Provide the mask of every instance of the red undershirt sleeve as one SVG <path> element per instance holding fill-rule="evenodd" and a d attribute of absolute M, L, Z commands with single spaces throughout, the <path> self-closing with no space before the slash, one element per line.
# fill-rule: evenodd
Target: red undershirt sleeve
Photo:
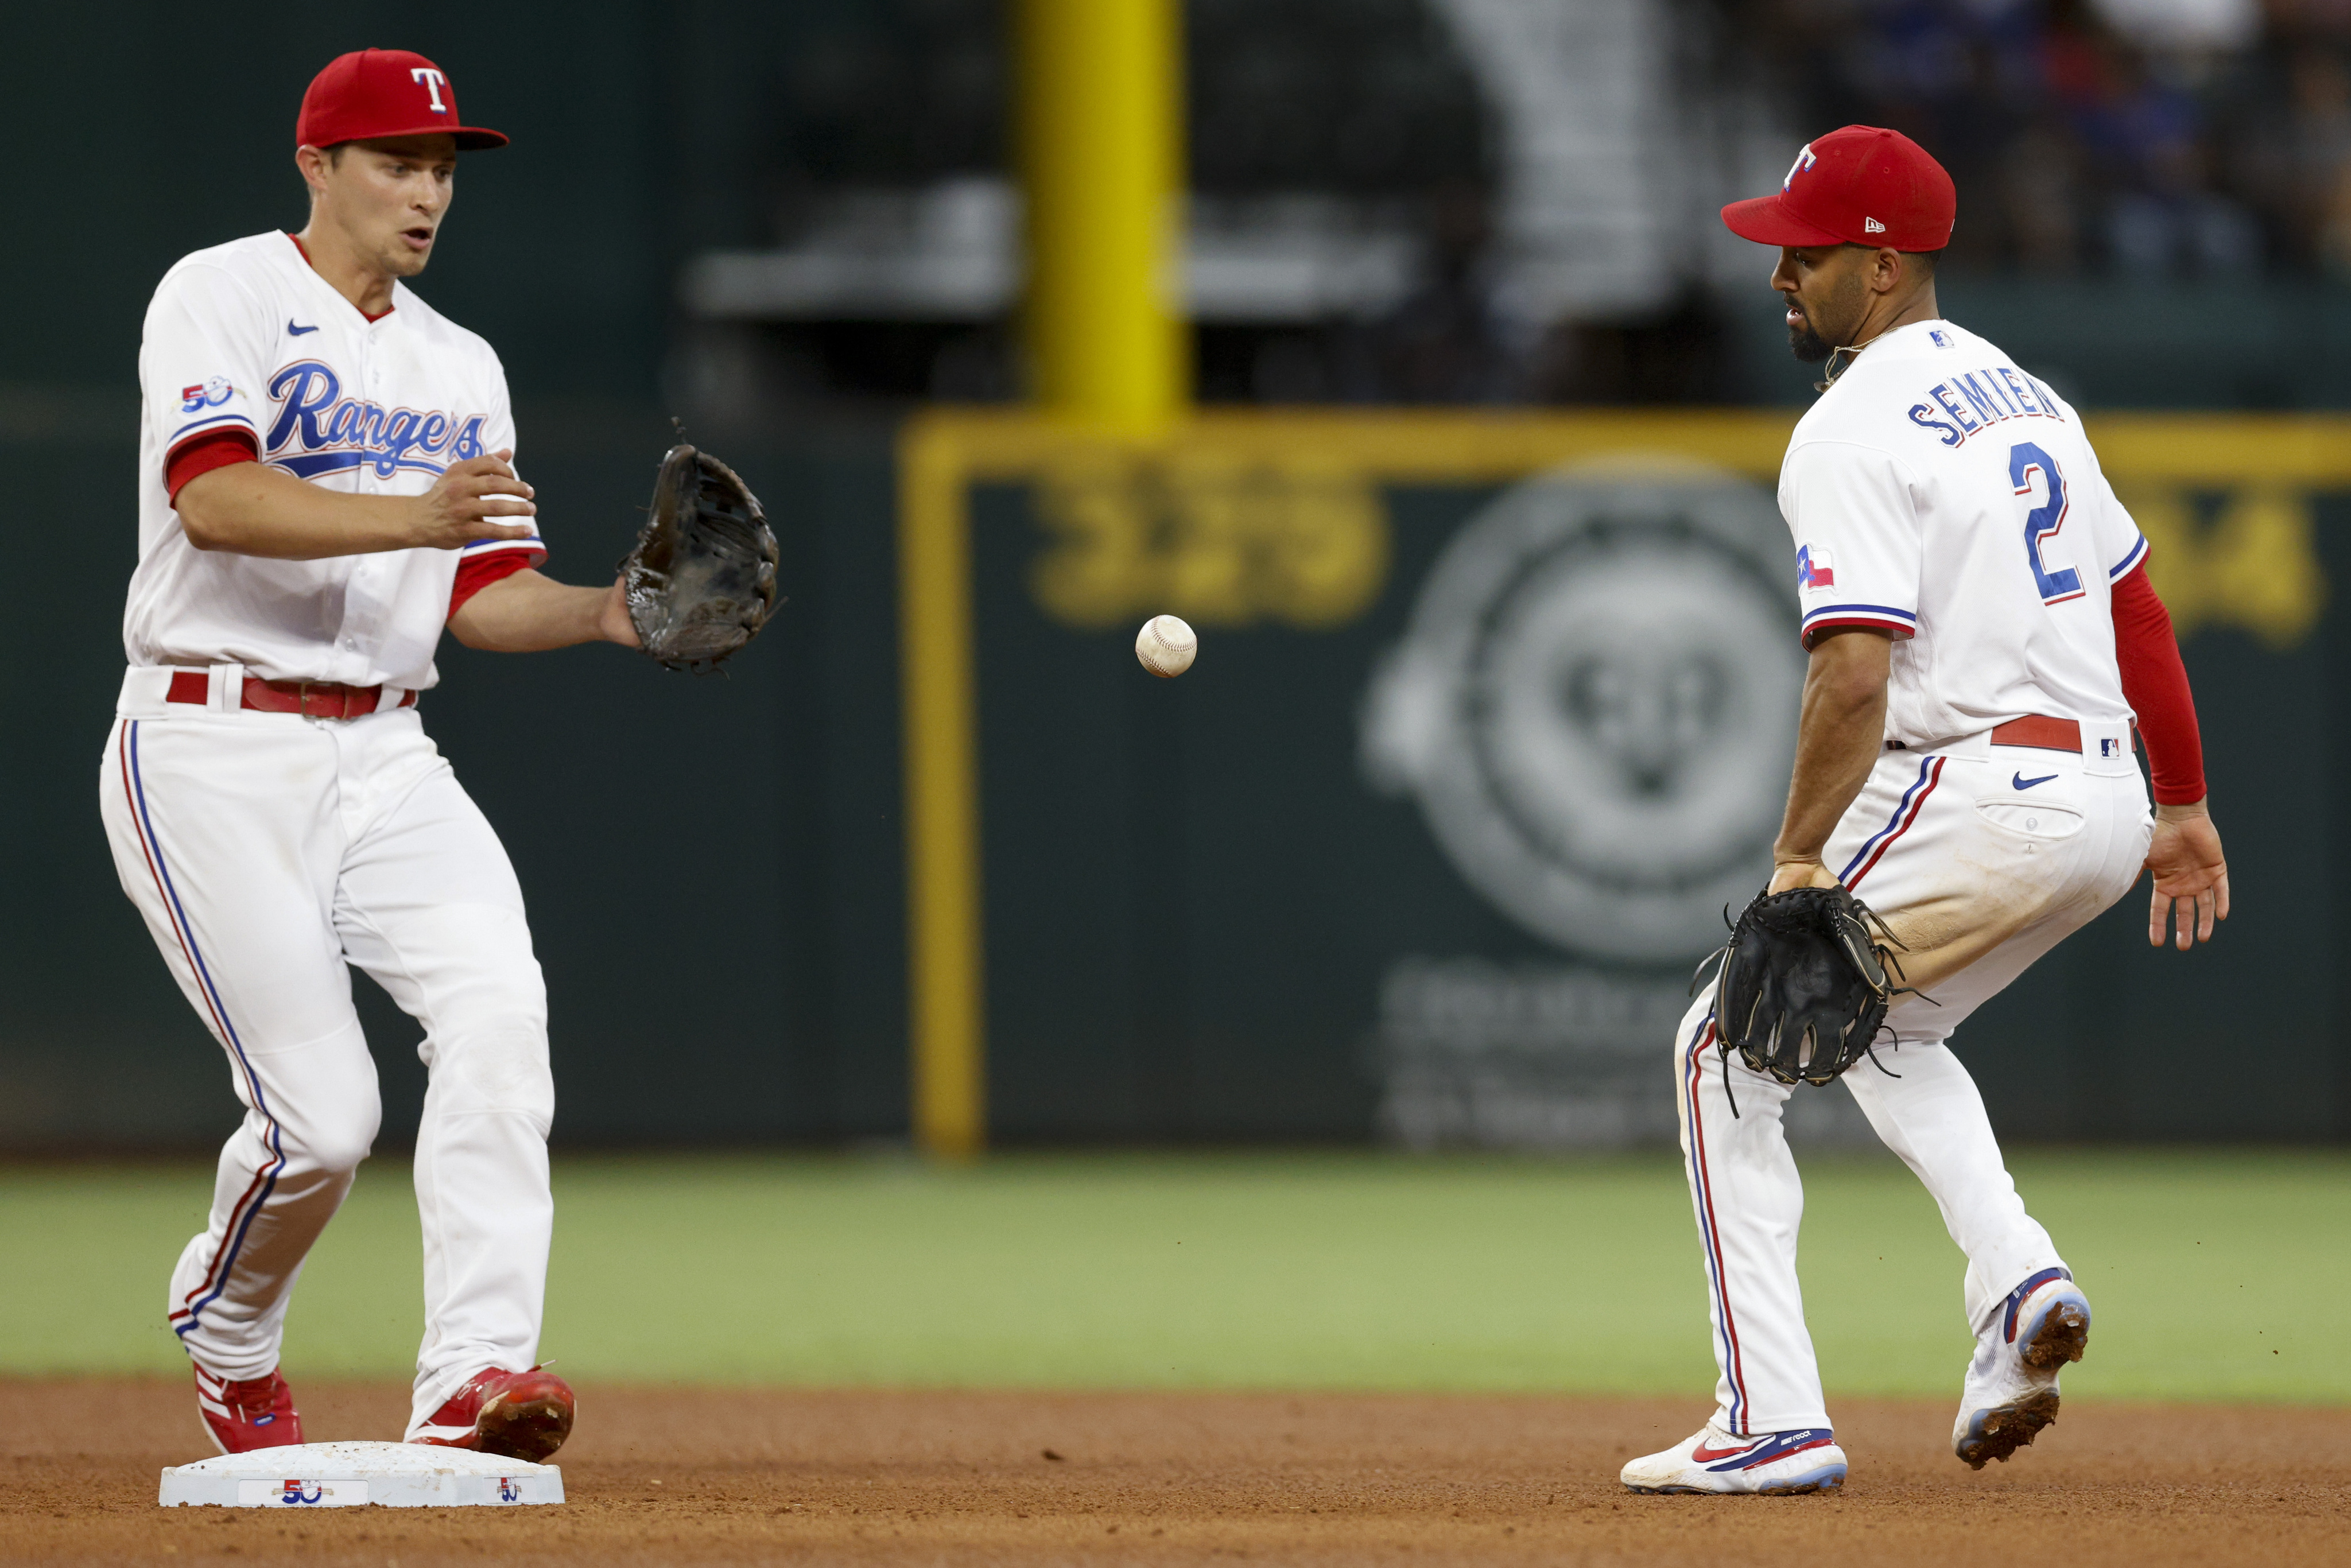
<path fill-rule="evenodd" d="M 452 620 L 465 602 L 477 592 L 544 559 L 544 552 L 502 549 L 468 557 L 460 562 L 452 592 L 447 616 Z"/>
<path fill-rule="evenodd" d="M 2137 725 L 2148 756 L 2153 798 L 2159 804 L 2192 804 L 2204 799 L 2207 791 L 2199 733 L 2192 695 L 2169 615 L 2147 576 L 2143 561 L 2113 585 L 2112 602 L 2116 656 L 2125 696 L 2137 716 Z"/>
<path fill-rule="evenodd" d="M 164 475 L 169 497 L 175 503 L 178 493 L 190 481 L 206 472 L 235 464 L 258 461 L 257 446 L 250 432 L 241 428 L 211 430 L 193 435 L 172 449 L 165 457 Z"/>

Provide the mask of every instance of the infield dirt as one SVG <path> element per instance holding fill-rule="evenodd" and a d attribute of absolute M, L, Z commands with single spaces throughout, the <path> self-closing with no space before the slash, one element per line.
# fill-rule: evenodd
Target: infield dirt
<path fill-rule="evenodd" d="M 283 1511 L 157 1509 L 158 1469 L 205 1456 L 189 1390 L 176 1382 L 0 1382 L 0 1562 L 23 1563 L 227 1562 L 385 1565 L 449 1563 L 987 1564 L 1259 1563 L 1305 1564 L 1414 1563 L 1935 1565 L 2029 1560 L 2092 1565 L 2254 1562 L 2280 1567 L 2351 1561 L 2351 1411 L 2069 1403 L 2059 1424 L 2011 1464 L 1971 1473 L 1947 1451 L 1951 1408 L 1938 1402 L 1844 1402 L 1835 1412 L 1854 1470 L 1843 1495 L 1796 1499 L 1642 1498 L 1625 1493 L 1614 1478 L 1624 1458 L 1684 1437 L 1704 1414 L 1702 1401 L 1411 1396 L 584 1389 L 578 1434 L 559 1458 L 571 1500 L 560 1509 Z M 312 1439 L 396 1437 L 406 1391 L 381 1385 L 298 1385 Z"/>

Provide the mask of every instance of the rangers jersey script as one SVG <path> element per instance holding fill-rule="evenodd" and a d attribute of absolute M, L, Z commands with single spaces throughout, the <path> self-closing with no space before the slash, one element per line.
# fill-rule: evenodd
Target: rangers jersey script
<path fill-rule="evenodd" d="M 248 432 L 263 462 L 316 485 L 355 494 L 421 495 L 451 464 L 515 445 L 504 369 L 485 340 L 444 319 L 402 284 L 394 284 L 392 309 L 371 321 L 312 269 L 291 236 L 274 231 L 189 255 L 162 280 L 145 318 L 140 368 L 143 403 L 140 469 L 140 562 L 131 585 L 125 620 L 125 650 L 131 666 L 241 665 L 257 677 L 428 689 L 436 681 L 432 654 L 444 627 L 461 559 L 520 550 L 533 566 L 546 554 L 539 538 L 482 539 L 462 550 L 409 549 L 300 561 L 201 551 L 186 538 L 167 487 L 166 466 L 175 448 L 222 431 Z"/>
<path fill-rule="evenodd" d="M 1805 643 L 1833 626 L 1866 626 L 1895 634 L 1886 736 L 1912 750 L 1927 749 L 2032 713 L 2126 725 L 2130 717 L 2116 667 L 2109 587 L 2140 562 L 2147 544 L 2111 489 L 2071 407 L 1988 340 L 1943 320 L 1907 325 L 1870 343 L 1797 425 L 1782 469 L 1779 503 L 1794 538 Z"/>

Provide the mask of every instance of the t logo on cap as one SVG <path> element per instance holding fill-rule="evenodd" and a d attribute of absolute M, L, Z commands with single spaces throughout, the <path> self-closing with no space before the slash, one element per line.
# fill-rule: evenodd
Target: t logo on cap
<path fill-rule="evenodd" d="M 1782 183 L 1783 192 L 1789 189 L 1797 175 L 1811 169 L 1818 162 L 1811 145 L 1807 143 L 1802 148 Z"/>
<path fill-rule="evenodd" d="M 436 68 L 426 67 L 413 68 L 410 72 L 412 79 L 426 87 L 430 99 L 430 108 L 434 113 L 444 113 L 448 110 L 441 97 L 441 88 L 445 79 L 444 74 Z"/>

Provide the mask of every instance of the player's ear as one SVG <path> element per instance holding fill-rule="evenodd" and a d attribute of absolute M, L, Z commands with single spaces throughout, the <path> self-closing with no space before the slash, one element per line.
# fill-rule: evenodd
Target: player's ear
<path fill-rule="evenodd" d="M 328 152 L 317 147 L 305 144 L 298 147 L 296 153 L 297 165 L 314 202 L 323 193 L 327 172 L 332 162 Z"/>
<path fill-rule="evenodd" d="M 1875 290 L 1883 293 L 1891 292 L 1902 284 L 1908 271 L 1903 253 L 1890 247 L 1881 246 L 1876 248 L 1872 258 L 1871 281 Z"/>

